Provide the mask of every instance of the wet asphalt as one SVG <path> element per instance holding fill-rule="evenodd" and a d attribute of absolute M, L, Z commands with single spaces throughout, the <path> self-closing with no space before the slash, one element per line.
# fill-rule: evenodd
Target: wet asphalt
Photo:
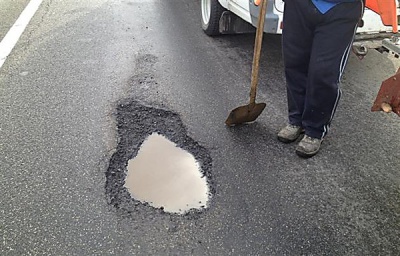
<path fill-rule="evenodd" d="M 199 1 L 162 1 L 152 0 L 114 1 L 96 0 L 71 3 L 47 0 L 43 3 L 0 72 L 0 195 L 0 255 L 399 255 L 400 219 L 400 118 L 394 115 L 369 112 L 382 80 L 392 75 L 400 65 L 400 60 L 372 51 L 361 61 L 352 55 L 342 81 L 343 96 L 330 131 L 318 156 L 307 160 L 296 157 L 293 144 L 281 144 L 276 139 L 276 132 L 287 122 L 284 78 L 279 36 L 266 36 L 263 46 L 258 101 L 267 103 L 267 107 L 255 123 L 234 128 L 224 127 L 224 121 L 231 109 L 247 103 L 254 35 L 240 35 L 209 38 L 200 29 Z M 165 134 L 177 144 L 189 150 L 203 163 L 212 189 L 211 202 L 207 210 L 180 215 L 169 214 L 128 198 L 121 185 L 128 159 L 134 155 L 145 134 L 156 131 Z"/>

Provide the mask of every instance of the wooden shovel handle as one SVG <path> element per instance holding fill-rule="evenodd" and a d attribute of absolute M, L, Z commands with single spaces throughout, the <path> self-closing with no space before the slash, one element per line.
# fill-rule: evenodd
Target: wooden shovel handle
<path fill-rule="evenodd" d="M 250 96 L 250 105 L 253 106 L 255 105 L 256 94 L 258 82 L 259 72 L 259 63 L 260 59 L 262 42 L 264 30 L 264 27 L 267 3 L 268 0 L 262 0 L 258 19 L 258 23 L 256 32 L 256 36 L 254 49 L 254 53 L 252 67 L 251 85 Z"/>

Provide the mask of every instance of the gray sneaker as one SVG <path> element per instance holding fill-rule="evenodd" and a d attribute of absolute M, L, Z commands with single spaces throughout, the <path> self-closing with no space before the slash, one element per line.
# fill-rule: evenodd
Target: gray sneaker
<path fill-rule="evenodd" d="M 299 143 L 296 148 L 296 151 L 297 155 L 302 156 L 300 157 L 308 158 L 313 156 L 317 154 L 320 148 L 322 141 L 322 139 L 314 138 L 308 137 L 310 136 L 305 135 L 301 141 Z"/>
<path fill-rule="evenodd" d="M 281 130 L 278 134 L 278 140 L 284 143 L 288 143 L 296 141 L 304 130 L 302 127 L 289 124 Z"/>

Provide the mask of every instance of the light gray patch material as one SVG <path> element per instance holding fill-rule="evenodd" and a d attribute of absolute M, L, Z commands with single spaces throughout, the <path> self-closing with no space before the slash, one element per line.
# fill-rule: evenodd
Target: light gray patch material
<path fill-rule="evenodd" d="M 162 208 L 167 212 L 177 213 L 182 214 L 191 209 L 200 209 L 205 207 L 209 196 L 209 192 L 206 177 L 202 175 L 200 166 L 192 154 L 182 149 L 162 135 L 157 133 L 153 133 L 143 142 L 136 157 L 128 161 L 128 170 L 124 185 L 128 190 L 132 197 L 144 203 L 148 203 L 152 206 L 158 208 Z"/>

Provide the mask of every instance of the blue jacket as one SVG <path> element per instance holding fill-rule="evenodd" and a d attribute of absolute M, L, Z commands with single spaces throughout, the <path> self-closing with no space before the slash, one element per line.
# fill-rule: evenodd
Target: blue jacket
<path fill-rule="evenodd" d="M 324 14 L 330 10 L 332 8 L 338 4 L 342 3 L 357 2 L 361 0 L 311 0 L 319 11 L 323 14 Z M 365 6 L 365 2 L 364 1 L 364 6 Z"/>
<path fill-rule="evenodd" d="M 334 3 L 338 3 L 351 2 L 356 2 L 360 0 L 325 0 L 325 1 Z"/>

